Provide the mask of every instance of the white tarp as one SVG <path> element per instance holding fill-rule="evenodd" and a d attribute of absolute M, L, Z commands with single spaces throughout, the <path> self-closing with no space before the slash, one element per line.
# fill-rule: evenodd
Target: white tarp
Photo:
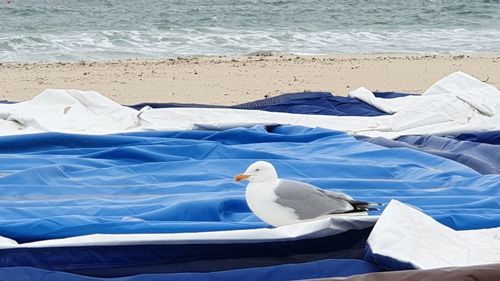
<path fill-rule="evenodd" d="M 0 249 L 15 248 L 59 247 L 84 246 L 138 245 L 159 244 L 188 244 L 247 243 L 281 241 L 319 238 L 341 233 L 354 229 L 362 229 L 373 226 L 378 217 L 376 216 L 333 216 L 302 223 L 275 228 L 265 228 L 245 230 L 181 233 L 145 234 L 95 234 L 59 239 L 46 240 L 28 243 L 20 244 L 11 239 L 0 236 Z"/>
<path fill-rule="evenodd" d="M 145 108 L 139 111 L 120 105 L 92 91 L 64 90 L 47 90 L 30 101 L 14 104 L 0 104 L 0 135 L 6 135 L 54 131 L 59 132 L 89 134 L 101 134 L 136 131 L 159 130 L 221 129 L 238 126 L 249 126 L 257 124 L 285 124 L 324 128 L 343 131 L 353 134 L 394 138 L 402 135 L 421 134 L 441 134 L 500 129 L 500 91 L 492 86 L 461 72 L 456 72 L 444 78 L 433 85 L 422 96 L 411 96 L 392 99 L 377 98 L 368 89 L 360 88 L 352 92 L 350 96 L 358 98 L 392 115 L 371 117 L 308 115 L 270 112 L 251 110 L 200 108 L 173 108 L 157 109 Z"/>
<path fill-rule="evenodd" d="M 0 105 L 0 116 L 2 119 L 0 125 L 2 135 L 22 133 L 26 133 L 47 132 L 52 131 L 73 133 L 92 134 L 105 134 L 124 131 L 136 128 L 140 125 L 140 121 L 137 117 L 138 113 L 136 110 L 123 106 L 93 91 L 64 90 L 60 89 L 48 89 L 29 101 L 12 104 L 4 104 Z"/>
<path fill-rule="evenodd" d="M 392 200 L 385 209 L 373 229 L 367 241 L 372 253 L 399 261 L 413 264 L 418 269 L 430 269 L 455 266 L 467 266 L 494 263 L 500 263 L 500 228 L 457 231 L 439 223 L 429 216 L 396 200 Z"/>

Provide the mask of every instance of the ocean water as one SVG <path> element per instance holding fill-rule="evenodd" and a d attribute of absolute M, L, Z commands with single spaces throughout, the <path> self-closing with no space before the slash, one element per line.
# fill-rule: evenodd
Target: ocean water
<path fill-rule="evenodd" d="M 184 56 L 227 55 L 244 55 L 256 52 L 271 52 L 291 54 L 416 53 L 500 53 L 500 0 L 83 0 L 0 0 L 0 62 L 99 60 L 139 58 L 160 58 Z"/>

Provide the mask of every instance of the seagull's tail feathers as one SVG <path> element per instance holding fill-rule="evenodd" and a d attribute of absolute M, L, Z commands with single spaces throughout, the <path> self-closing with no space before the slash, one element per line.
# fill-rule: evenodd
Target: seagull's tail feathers
<path fill-rule="evenodd" d="M 378 206 L 382 206 L 384 205 L 382 203 L 372 202 L 361 201 L 353 200 L 349 202 L 354 208 L 353 212 L 354 211 L 374 211 L 379 210 Z"/>

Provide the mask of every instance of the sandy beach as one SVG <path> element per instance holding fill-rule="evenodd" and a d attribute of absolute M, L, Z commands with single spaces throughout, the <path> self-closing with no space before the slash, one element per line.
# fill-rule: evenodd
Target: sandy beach
<path fill-rule="evenodd" d="M 131 104 L 145 102 L 171 102 L 217 104 L 235 104 L 291 92 L 316 91 L 328 91 L 338 95 L 345 95 L 352 90 L 362 86 L 374 91 L 398 91 L 414 93 L 421 93 L 436 81 L 448 74 L 460 70 L 500 88 L 500 55 L 352 55 L 346 56 L 272 56 L 178 58 L 161 60 L 135 60 L 96 62 L 85 61 L 69 63 L 0 64 L 0 100 L 21 101 L 28 100 L 48 88 L 67 88 L 96 91 L 122 104 Z"/>

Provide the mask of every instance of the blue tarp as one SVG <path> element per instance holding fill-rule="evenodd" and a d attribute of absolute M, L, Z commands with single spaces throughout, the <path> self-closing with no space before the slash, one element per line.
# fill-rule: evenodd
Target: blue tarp
<path fill-rule="evenodd" d="M 297 93 L 285 94 L 270 98 L 251 102 L 234 106 L 232 108 L 250 109 L 277 112 L 330 115 L 341 116 L 374 116 L 385 115 L 388 114 L 370 105 L 355 98 L 335 96 L 328 92 L 309 92 L 305 93 Z M 392 92 L 380 92 L 374 94 L 378 97 L 391 98 L 406 96 L 407 94 Z"/>
<path fill-rule="evenodd" d="M 340 190 L 360 199 L 386 203 L 392 198 L 421 207 L 426 212 L 455 229 L 465 229 L 498 226 L 500 211 L 490 211 L 499 208 L 498 199 L 488 198 L 498 194 L 499 176 L 484 176 L 458 163 L 415 150 L 401 149 L 389 149 L 359 141 L 341 132 L 290 126 L 279 126 L 270 128 L 258 127 L 250 129 L 239 128 L 221 131 L 155 132 L 105 136 L 70 135 L 54 133 L 1 137 L 0 142 L 0 189 L 2 194 L 0 209 L 0 216 L 3 220 L 0 235 L 12 238 L 20 242 L 66 237 L 91 233 L 128 233 L 183 232 L 256 228 L 267 226 L 251 214 L 245 202 L 243 185 L 233 182 L 232 177 L 256 160 L 267 160 L 275 164 L 281 176 L 313 183 L 323 188 Z"/>
<path fill-rule="evenodd" d="M 41 269 L 30 267 L 13 267 L 0 269 L 0 280 L 13 280 L 13 275 L 18 280 L 26 280 L 65 281 L 69 280 L 74 281 L 93 281 L 102 280 L 125 281 L 190 281 L 209 280 L 246 281 L 263 280 L 270 281 L 293 280 L 328 277 L 344 277 L 354 275 L 380 271 L 379 268 L 371 263 L 362 260 L 346 259 L 327 259 L 308 263 L 289 264 L 265 267 L 247 268 L 215 272 L 199 273 L 194 272 L 186 273 L 161 273 L 147 274 L 119 277 L 111 279 L 104 279 L 97 277 L 91 277 L 58 271 Z"/>
<path fill-rule="evenodd" d="M 145 106 L 150 106 L 154 108 L 185 107 L 225 108 L 260 110 L 274 112 L 281 112 L 307 114 L 314 114 L 344 116 L 374 116 L 385 115 L 388 114 L 370 105 L 355 98 L 335 96 L 328 92 L 305 92 L 303 93 L 290 93 L 242 104 L 230 106 L 221 106 L 197 104 L 163 103 L 143 103 L 130 106 L 135 109 L 139 110 Z M 374 94 L 378 97 L 393 98 L 409 95 L 408 94 L 393 92 L 379 92 Z"/>
<path fill-rule="evenodd" d="M 454 136 L 453 137 L 458 140 L 471 141 L 471 142 L 484 143 L 496 145 L 500 145 L 500 131 L 488 131 L 486 132 L 464 133 Z"/>
<path fill-rule="evenodd" d="M 471 229 L 500 226 L 500 175 L 485 176 L 459 163 L 411 149 L 387 148 L 357 140 L 341 132 L 293 126 L 258 127 L 238 128 L 221 131 L 150 132 L 117 135 L 95 136 L 51 133 L 1 137 L 0 142 L 0 190 L 2 194 L 0 201 L 1 235 L 23 242 L 96 233 L 143 233 L 207 231 L 269 227 L 249 212 L 244 197 L 244 185 L 233 182 L 233 175 L 245 170 L 248 165 L 257 160 L 267 160 L 275 165 L 281 177 L 305 181 L 327 189 L 339 190 L 359 199 L 388 203 L 392 198 L 415 206 L 454 229 Z M 369 231 L 349 232 L 349 239 L 339 244 L 303 241 L 307 246 L 274 243 L 268 248 L 260 244 L 241 252 L 225 244 L 215 250 L 206 245 L 187 247 L 163 246 L 47 248 L 1 250 L 3 273 L 24 266 L 66 271 L 84 275 L 101 276 L 105 272 L 111 276 L 135 275 L 139 273 L 168 272 L 175 268 L 181 272 L 201 272 L 203 267 L 218 268 L 214 261 L 223 261 L 234 268 L 219 267 L 220 270 L 278 265 L 293 262 L 321 262 L 328 258 L 359 258 Z M 200 258 L 201 249 L 212 255 L 200 264 L 188 258 Z M 173 263 L 174 259 L 189 263 L 188 267 Z M 324 247 L 344 244 L 345 248 Z M 323 238 L 339 241 L 339 236 Z"/>
<path fill-rule="evenodd" d="M 387 147 L 403 147 L 415 149 L 450 159 L 465 165 L 483 174 L 500 174 L 500 144 L 494 144 L 471 141 L 463 140 L 458 140 L 452 137 L 445 137 L 428 135 L 426 136 L 406 136 L 400 137 L 396 140 L 392 140 L 380 137 L 376 138 L 361 137 L 357 137 L 358 139 Z M 490 142 L 492 139 L 485 138 Z M 482 134 L 474 134 L 477 136 Z"/>
<path fill-rule="evenodd" d="M 415 136 L 403 137 L 393 140 L 382 138 L 372 138 L 360 137 L 359 139 L 388 147 L 404 147 L 423 151 L 459 162 L 483 174 L 500 173 L 500 132 L 483 132 L 481 133 L 470 133 L 453 136 L 440 137 L 436 136 Z M 285 94 L 270 98 L 233 106 L 226 106 L 230 108 L 248 109 L 301 114 L 311 114 L 345 116 L 376 116 L 388 114 L 355 98 L 334 96 L 328 92 L 308 92 L 306 93 L 295 93 Z M 142 103 L 131 107 L 139 109 L 147 105 L 154 108 L 177 107 L 224 107 L 219 106 L 196 104 L 154 103 Z M 409 95 L 404 93 L 390 92 L 374 92 L 375 97 L 388 98 L 396 98 Z M 480 143 L 491 144 L 486 145 Z"/>
<path fill-rule="evenodd" d="M 314 266 L 314 262 L 320 262 L 325 259 L 336 259 L 341 267 L 346 264 L 341 260 L 350 259 L 353 263 L 363 257 L 367 237 L 371 231 L 371 227 L 359 230 L 352 230 L 339 234 L 313 239 L 302 239 L 286 241 L 248 241 L 244 243 L 205 243 L 191 244 L 187 243 L 157 244 L 151 241 L 143 245 L 120 245 L 63 247 L 0 249 L 2 260 L 1 267 L 7 267 L 26 266 L 98 277 L 111 277 L 128 276 L 140 274 L 226 271 L 230 270 L 248 268 L 258 268 L 294 263 L 309 263 L 309 266 Z M 331 268 L 332 276 L 337 276 L 334 272 L 346 272 L 341 268 Z M 354 268 L 350 268 L 351 274 L 360 273 Z M 311 277 L 316 276 L 312 273 L 308 273 Z M 365 267 L 361 266 L 360 270 L 364 271 Z M 336 263 L 330 263 L 331 267 Z"/>
<path fill-rule="evenodd" d="M 244 200 L 244 185 L 233 182 L 232 175 L 243 171 L 252 161 L 265 160 L 273 163 L 282 177 L 305 181 L 327 189 L 339 190 L 359 199 L 387 203 L 391 198 L 416 206 L 442 223 L 456 229 L 473 229 L 500 226 L 500 176 L 479 174 L 498 173 L 499 131 L 445 137 L 409 136 L 393 141 L 378 139 L 369 139 L 388 148 L 357 140 L 341 132 L 292 126 L 256 127 L 248 129 L 238 128 L 222 131 L 158 132 L 100 136 L 74 135 L 54 133 L 1 137 L 0 142 L 0 216 L 2 220 L 0 235 L 24 242 L 94 233 L 127 233 L 192 232 L 270 227 L 251 214 Z M 343 240 L 342 236 L 326 237 L 331 243 L 321 240 L 248 245 L 248 249 L 241 251 L 242 245 L 196 245 L 188 246 L 158 245 L 110 247 L 47 248 L 0 250 L 2 258 L 0 277 L 21 276 L 39 281 L 49 275 L 52 280 L 89 280 L 84 275 L 110 277 L 132 275 L 137 276 L 116 280 L 194 280 L 210 278 L 220 280 L 248 279 L 285 280 L 290 279 L 341 276 L 378 271 L 377 267 L 360 259 L 369 230 L 349 231 L 349 239 Z M 238 106 L 242 108 L 296 113 L 370 116 L 386 114 L 355 99 L 334 97 L 326 93 L 291 94 Z M 155 107 L 179 106 L 174 104 L 163 104 Z M 385 98 L 400 96 L 384 93 Z M 334 242 L 343 241 L 340 247 Z"/>

